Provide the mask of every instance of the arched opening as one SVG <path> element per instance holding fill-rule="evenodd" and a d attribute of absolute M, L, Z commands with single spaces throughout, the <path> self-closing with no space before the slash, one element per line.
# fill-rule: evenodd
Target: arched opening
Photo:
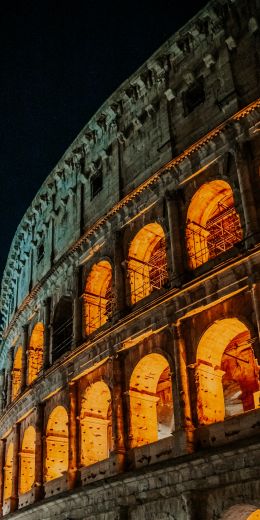
<path fill-rule="evenodd" d="M 137 365 L 134 370 L 131 377 L 129 394 L 130 398 L 130 414 L 131 432 L 130 434 L 132 447 L 140 446 L 151 443 L 166 437 L 170 436 L 174 428 L 172 389 L 170 369 L 168 362 L 161 354 L 153 353 L 142 358 Z"/>
<path fill-rule="evenodd" d="M 12 490 L 13 470 L 13 443 L 11 442 L 7 448 L 5 464 L 4 471 L 4 499 L 5 501 L 12 497 Z"/>
<path fill-rule="evenodd" d="M 260 509 L 253 505 L 247 504 L 241 504 L 233 506 L 227 511 L 226 511 L 222 517 L 222 520 L 260 520 Z"/>
<path fill-rule="evenodd" d="M 39 321 L 34 327 L 30 338 L 28 356 L 28 384 L 31 384 L 37 377 L 42 367 L 43 361 L 44 336 L 44 328 L 43 324 Z"/>
<path fill-rule="evenodd" d="M 246 325 L 236 318 L 227 318 L 214 322 L 203 335 L 199 343 L 197 353 L 196 378 L 198 394 L 198 415 L 200 423 L 208 424 L 219 421 L 223 421 L 225 418 L 254 408 L 254 394 L 259 391 L 259 370 L 252 346 L 253 341 Z"/>
<path fill-rule="evenodd" d="M 229 184 L 222 180 L 216 180 L 203 184 L 194 195 L 188 208 L 186 228 L 186 240 L 189 264 L 193 269 L 201 265 L 210 259 L 214 258 L 232 247 L 242 239 L 242 230 L 239 216 L 234 206 L 234 199 L 232 190 Z"/>
<path fill-rule="evenodd" d="M 61 477 L 68 469 L 68 415 L 66 409 L 62 406 L 57 406 L 50 415 L 47 426 L 46 433 L 46 461 L 45 480 L 48 481 Z"/>
<path fill-rule="evenodd" d="M 130 245 L 128 260 L 128 271 L 130 280 L 131 298 L 131 303 L 134 304 L 154 291 L 163 287 L 168 278 L 167 266 L 166 245 L 165 237 L 163 229 L 158 223 L 150 223 L 142 228 L 136 235 Z"/>
<path fill-rule="evenodd" d="M 15 399 L 19 393 L 21 389 L 22 366 L 22 348 L 20 345 L 17 350 L 14 358 L 12 376 L 12 399 Z"/>
<path fill-rule="evenodd" d="M 30 426 L 25 430 L 22 442 L 22 447 L 20 457 L 20 494 L 27 493 L 32 487 L 34 483 L 35 479 L 35 452 L 36 434 L 35 430 L 33 426 Z"/>
<path fill-rule="evenodd" d="M 112 445 L 112 432 L 111 409 L 111 395 L 108 387 L 103 381 L 99 381 L 87 388 L 82 400 L 81 417 L 81 461 L 82 465 L 87 466 L 108 458 Z"/>
<path fill-rule="evenodd" d="M 84 321 L 86 333 L 88 335 L 95 331 L 107 322 L 112 317 L 113 309 L 112 282 L 112 269 L 110 263 L 107 261 L 103 260 L 93 266 L 89 275 L 87 281 L 84 293 Z"/>
<path fill-rule="evenodd" d="M 72 299 L 69 297 L 62 297 L 56 307 L 54 315 L 53 324 L 52 352 L 52 360 L 53 362 L 69 350 L 70 350 L 71 346 L 73 330 L 72 307 Z"/>

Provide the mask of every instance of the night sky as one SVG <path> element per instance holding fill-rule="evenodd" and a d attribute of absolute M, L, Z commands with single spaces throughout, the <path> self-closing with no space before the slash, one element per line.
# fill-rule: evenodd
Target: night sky
<path fill-rule="evenodd" d="M 2 0 L 0 8 L 0 127 L 1 131 L 0 146 L 0 215 L 1 219 L 0 238 L 0 279 L 3 270 L 14 233 L 22 217 L 42 183 L 79 132 L 109 95 L 147 59 L 161 44 L 208 2 L 201 0 L 190 1 L 160 0 L 156 1 L 140 0 L 111 1 L 99 0 L 59 0 Z"/>

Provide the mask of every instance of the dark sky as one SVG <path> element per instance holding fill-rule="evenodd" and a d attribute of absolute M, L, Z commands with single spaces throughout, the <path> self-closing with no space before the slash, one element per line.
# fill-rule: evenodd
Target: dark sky
<path fill-rule="evenodd" d="M 15 0 L 2 0 L 0 7 L 0 168 L 0 277 L 6 261 L 12 238 L 23 215 L 41 184 L 79 132 L 109 95 L 132 73 L 170 36 L 206 4 L 206 0 L 195 0 L 190 4 L 189 0 L 109 0 Z"/>

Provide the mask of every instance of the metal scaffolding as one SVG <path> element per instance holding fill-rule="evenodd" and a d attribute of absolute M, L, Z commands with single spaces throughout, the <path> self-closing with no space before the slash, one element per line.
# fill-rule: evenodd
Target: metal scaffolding
<path fill-rule="evenodd" d="M 188 247 L 188 254 L 193 268 L 203 264 L 206 260 L 214 258 L 232 247 L 242 239 L 242 231 L 239 216 L 236 211 L 233 204 L 228 206 L 224 199 L 218 203 L 214 216 L 207 221 L 206 228 L 197 223 L 192 221 L 189 222 L 187 227 Z"/>
<path fill-rule="evenodd" d="M 140 300 L 155 290 L 161 289 L 164 285 L 168 278 L 165 238 L 162 238 L 156 245 L 150 256 L 149 262 L 146 262 L 133 257 L 128 257 L 128 270 L 130 275 L 131 291 L 132 300 L 134 303 Z"/>
<path fill-rule="evenodd" d="M 85 322 L 87 325 L 87 333 L 90 334 L 96 330 L 109 320 L 112 318 L 115 303 L 114 298 L 112 292 L 112 288 L 111 283 L 106 292 L 105 296 L 88 292 L 84 292 L 85 310 Z"/>

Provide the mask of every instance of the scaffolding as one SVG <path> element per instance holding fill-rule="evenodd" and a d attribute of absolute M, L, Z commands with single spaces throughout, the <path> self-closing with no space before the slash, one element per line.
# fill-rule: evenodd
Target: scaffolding
<path fill-rule="evenodd" d="M 188 252 L 192 268 L 195 268 L 204 263 L 209 259 L 211 259 L 230 249 L 242 239 L 242 231 L 239 216 L 236 211 L 233 204 L 229 205 L 225 202 L 226 198 L 219 202 L 218 203 L 214 216 L 207 221 L 206 227 L 190 220 L 187 226 Z"/>
<path fill-rule="evenodd" d="M 84 293 L 85 322 L 87 325 L 87 334 L 90 334 L 99 328 L 108 321 L 111 320 L 113 313 L 115 305 L 114 296 L 113 298 L 111 283 L 106 292 L 105 296 L 88 292 Z"/>
<path fill-rule="evenodd" d="M 156 245 L 150 256 L 149 263 L 133 257 L 128 257 L 128 271 L 130 276 L 131 294 L 132 303 L 135 303 L 147 296 L 154 291 L 162 288 L 168 279 L 166 251 L 166 245 L 165 240 L 163 237 Z"/>

